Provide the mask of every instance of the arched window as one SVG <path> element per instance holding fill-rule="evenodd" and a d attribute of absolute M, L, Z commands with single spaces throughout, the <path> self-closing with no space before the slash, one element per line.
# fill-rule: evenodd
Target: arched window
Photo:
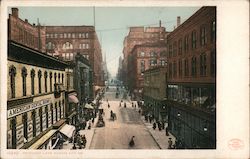
<path fill-rule="evenodd" d="M 59 72 L 58 74 L 58 83 L 60 83 L 60 76 L 61 76 Z"/>
<path fill-rule="evenodd" d="M 10 82 L 11 96 L 11 98 L 15 98 L 15 79 L 16 73 L 16 69 L 13 65 L 11 66 L 10 66 L 9 70 Z"/>
<path fill-rule="evenodd" d="M 26 88 L 26 80 L 27 74 L 27 70 L 24 66 L 22 69 L 22 74 L 23 88 L 23 96 L 26 96 L 26 91 L 27 93 Z"/>
<path fill-rule="evenodd" d="M 50 81 L 50 92 L 52 92 L 52 73 L 51 71 L 49 75 Z"/>
<path fill-rule="evenodd" d="M 63 49 L 73 49 L 73 45 L 69 42 L 67 42 L 63 44 Z"/>
<path fill-rule="evenodd" d="M 64 74 L 62 74 L 62 84 L 64 84 Z"/>
<path fill-rule="evenodd" d="M 44 73 L 45 86 L 45 91 L 47 94 L 47 78 L 48 74 L 46 70 Z"/>
<path fill-rule="evenodd" d="M 42 73 L 40 69 L 38 72 L 38 84 L 39 88 L 38 86 L 39 90 L 39 93 L 41 93 L 41 81 Z"/>
<path fill-rule="evenodd" d="M 30 73 L 31 77 L 31 94 L 34 95 L 35 91 L 34 84 L 35 80 L 34 82 L 35 75 L 35 71 L 33 68 L 31 71 L 31 75 Z"/>
<path fill-rule="evenodd" d="M 56 89 L 56 81 L 57 75 L 58 74 L 54 73 L 54 92 Z"/>

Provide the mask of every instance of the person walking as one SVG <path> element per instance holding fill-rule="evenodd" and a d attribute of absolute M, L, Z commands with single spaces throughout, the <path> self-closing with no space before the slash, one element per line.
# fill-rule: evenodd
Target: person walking
<path fill-rule="evenodd" d="M 166 132 L 166 136 L 169 136 L 168 129 L 168 128 L 167 126 L 165 130 Z"/>
<path fill-rule="evenodd" d="M 156 128 L 156 123 L 154 121 L 153 126 L 154 131 Z"/>
<path fill-rule="evenodd" d="M 169 138 L 168 143 L 168 149 L 172 149 L 172 147 L 173 141 L 172 143 L 172 138 Z"/>

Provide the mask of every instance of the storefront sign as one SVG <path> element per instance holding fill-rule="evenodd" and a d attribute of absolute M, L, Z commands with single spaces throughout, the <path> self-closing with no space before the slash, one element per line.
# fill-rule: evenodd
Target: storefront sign
<path fill-rule="evenodd" d="M 16 143 L 17 149 L 18 149 L 22 147 L 24 143 L 23 128 L 23 124 L 22 124 L 16 127 Z"/>
<path fill-rule="evenodd" d="M 40 117 L 38 117 L 40 116 L 36 117 L 36 136 L 40 134 Z"/>
<path fill-rule="evenodd" d="M 28 120 L 28 127 L 27 131 L 28 135 L 28 142 L 32 140 L 33 136 L 33 124 L 31 119 L 29 122 Z"/>
<path fill-rule="evenodd" d="M 42 122 L 43 130 L 46 130 L 46 114 L 45 112 L 42 116 Z"/>
<path fill-rule="evenodd" d="M 48 115 L 48 127 L 50 127 L 52 123 L 51 118 L 51 112 L 49 110 Z"/>
<path fill-rule="evenodd" d="M 10 118 L 23 113 L 26 112 L 27 112 L 40 107 L 46 105 L 50 104 L 51 102 L 50 98 L 46 98 L 48 99 L 45 99 L 38 101 L 25 105 L 21 105 L 15 108 L 7 110 L 7 118 Z"/>
<path fill-rule="evenodd" d="M 8 130 L 7 135 L 7 148 L 12 148 L 12 130 Z"/>

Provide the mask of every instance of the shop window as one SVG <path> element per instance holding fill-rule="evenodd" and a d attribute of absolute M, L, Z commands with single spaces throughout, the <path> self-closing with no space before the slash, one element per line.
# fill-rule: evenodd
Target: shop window
<path fill-rule="evenodd" d="M 36 112 L 34 109 L 32 112 L 32 117 L 33 131 L 33 137 L 36 137 Z"/>
<path fill-rule="evenodd" d="M 12 65 L 9 69 L 10 83 L 11 97 L 11 98 L 15 98 L 15 88 L 16 90 L 15 85 L 15 80 L 16 72 L 16 68 Z"/>
<path fill-rule="evenodd" d="M 39 93 L 41 93 L 41 81 L 42 73 L 40 69 L 38 72 L 38 85 Z"/>
<path fill-rule="evenodd" d="M 35 77 L 35 71 L 33 68 L 31 71 L 31 75 L 30 73 L 31 77 L 31 94 L 34 95 L 35 93 L 35 84 L 34 86 L 35 80 L 34 81 Z"/>
<path fill-rule="evenodd" d="M 50 81 L 50 92 L 52 92 L 52 73 L 51 71 L 49 75 Z"/>
<path fill-rule="evenodd" d="M 27 70 L 24 66 L 22 69 L 22 79 L 23 83 L 22 81 L 23 92 L 23 96 L 26 96 L 26 91 L 27 93 L 26 89 L 27 85 L 26 81 L 27 77 Z"/>
<path fill-rule="evenodd" d="M 27 127 L 28 129 L 27 118 L 27 112 L 22 115 L 23 129 L 24 137 L 27 142 L 28 140 L 28 134 Z"/>
<path fill-rule="evenodd" d="M 40 132 L 43 132 L 43 123 L 42 116 L 43 110 L 42 112 L 42 108 L 43 107 L 39 108 L 39 112 L 40 124 Z"/>
<path fill-rule="evenodd" d="M 16 147 L 16 135 L 17 137 L 16 132 L 16 117 L 12 117 L 14 118 L 11 118 L 10 122 L 11 121 L 12 138 L 12 142 L 11 145 L 12 143 L 12 148 L 15 149 Z"/>

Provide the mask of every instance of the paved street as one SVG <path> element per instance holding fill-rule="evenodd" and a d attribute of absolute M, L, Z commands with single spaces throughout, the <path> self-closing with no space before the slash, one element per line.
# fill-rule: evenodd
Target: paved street
<path fill-rule="evenodd" d="M 121 91 L 119 98 L 115 98 L 116 91 L 116 87 L 110 87 L 108 91 L 105 93 L 105 97 L 102 102 L 102 105 L 104 109 L 105 114 L 104 118 L 105 122 L 105 127 L 97 128 L 96 127 L 92 141 L 90 145 L 90 149 L 127 149 L 129 148 L 128 144 L 132 136 L 135 136 L 135 146 L 132 148 L 139 149 L 159 149 L 159 147 L 143 123 L 139 114 L 137 110 L 133 108 L 129 100 L 123 100 L 121 108 L 119 105 L 122 95 L 123 97 L 124 90 Z M 117 116 L 117 121 L 110 120 L 110 113 L 111 109 Z M 127 107 L 124 109 L 124 102 L 126 102 Z M 108 108 L 108 102 L 110 105 L 110 108 Z"/>

